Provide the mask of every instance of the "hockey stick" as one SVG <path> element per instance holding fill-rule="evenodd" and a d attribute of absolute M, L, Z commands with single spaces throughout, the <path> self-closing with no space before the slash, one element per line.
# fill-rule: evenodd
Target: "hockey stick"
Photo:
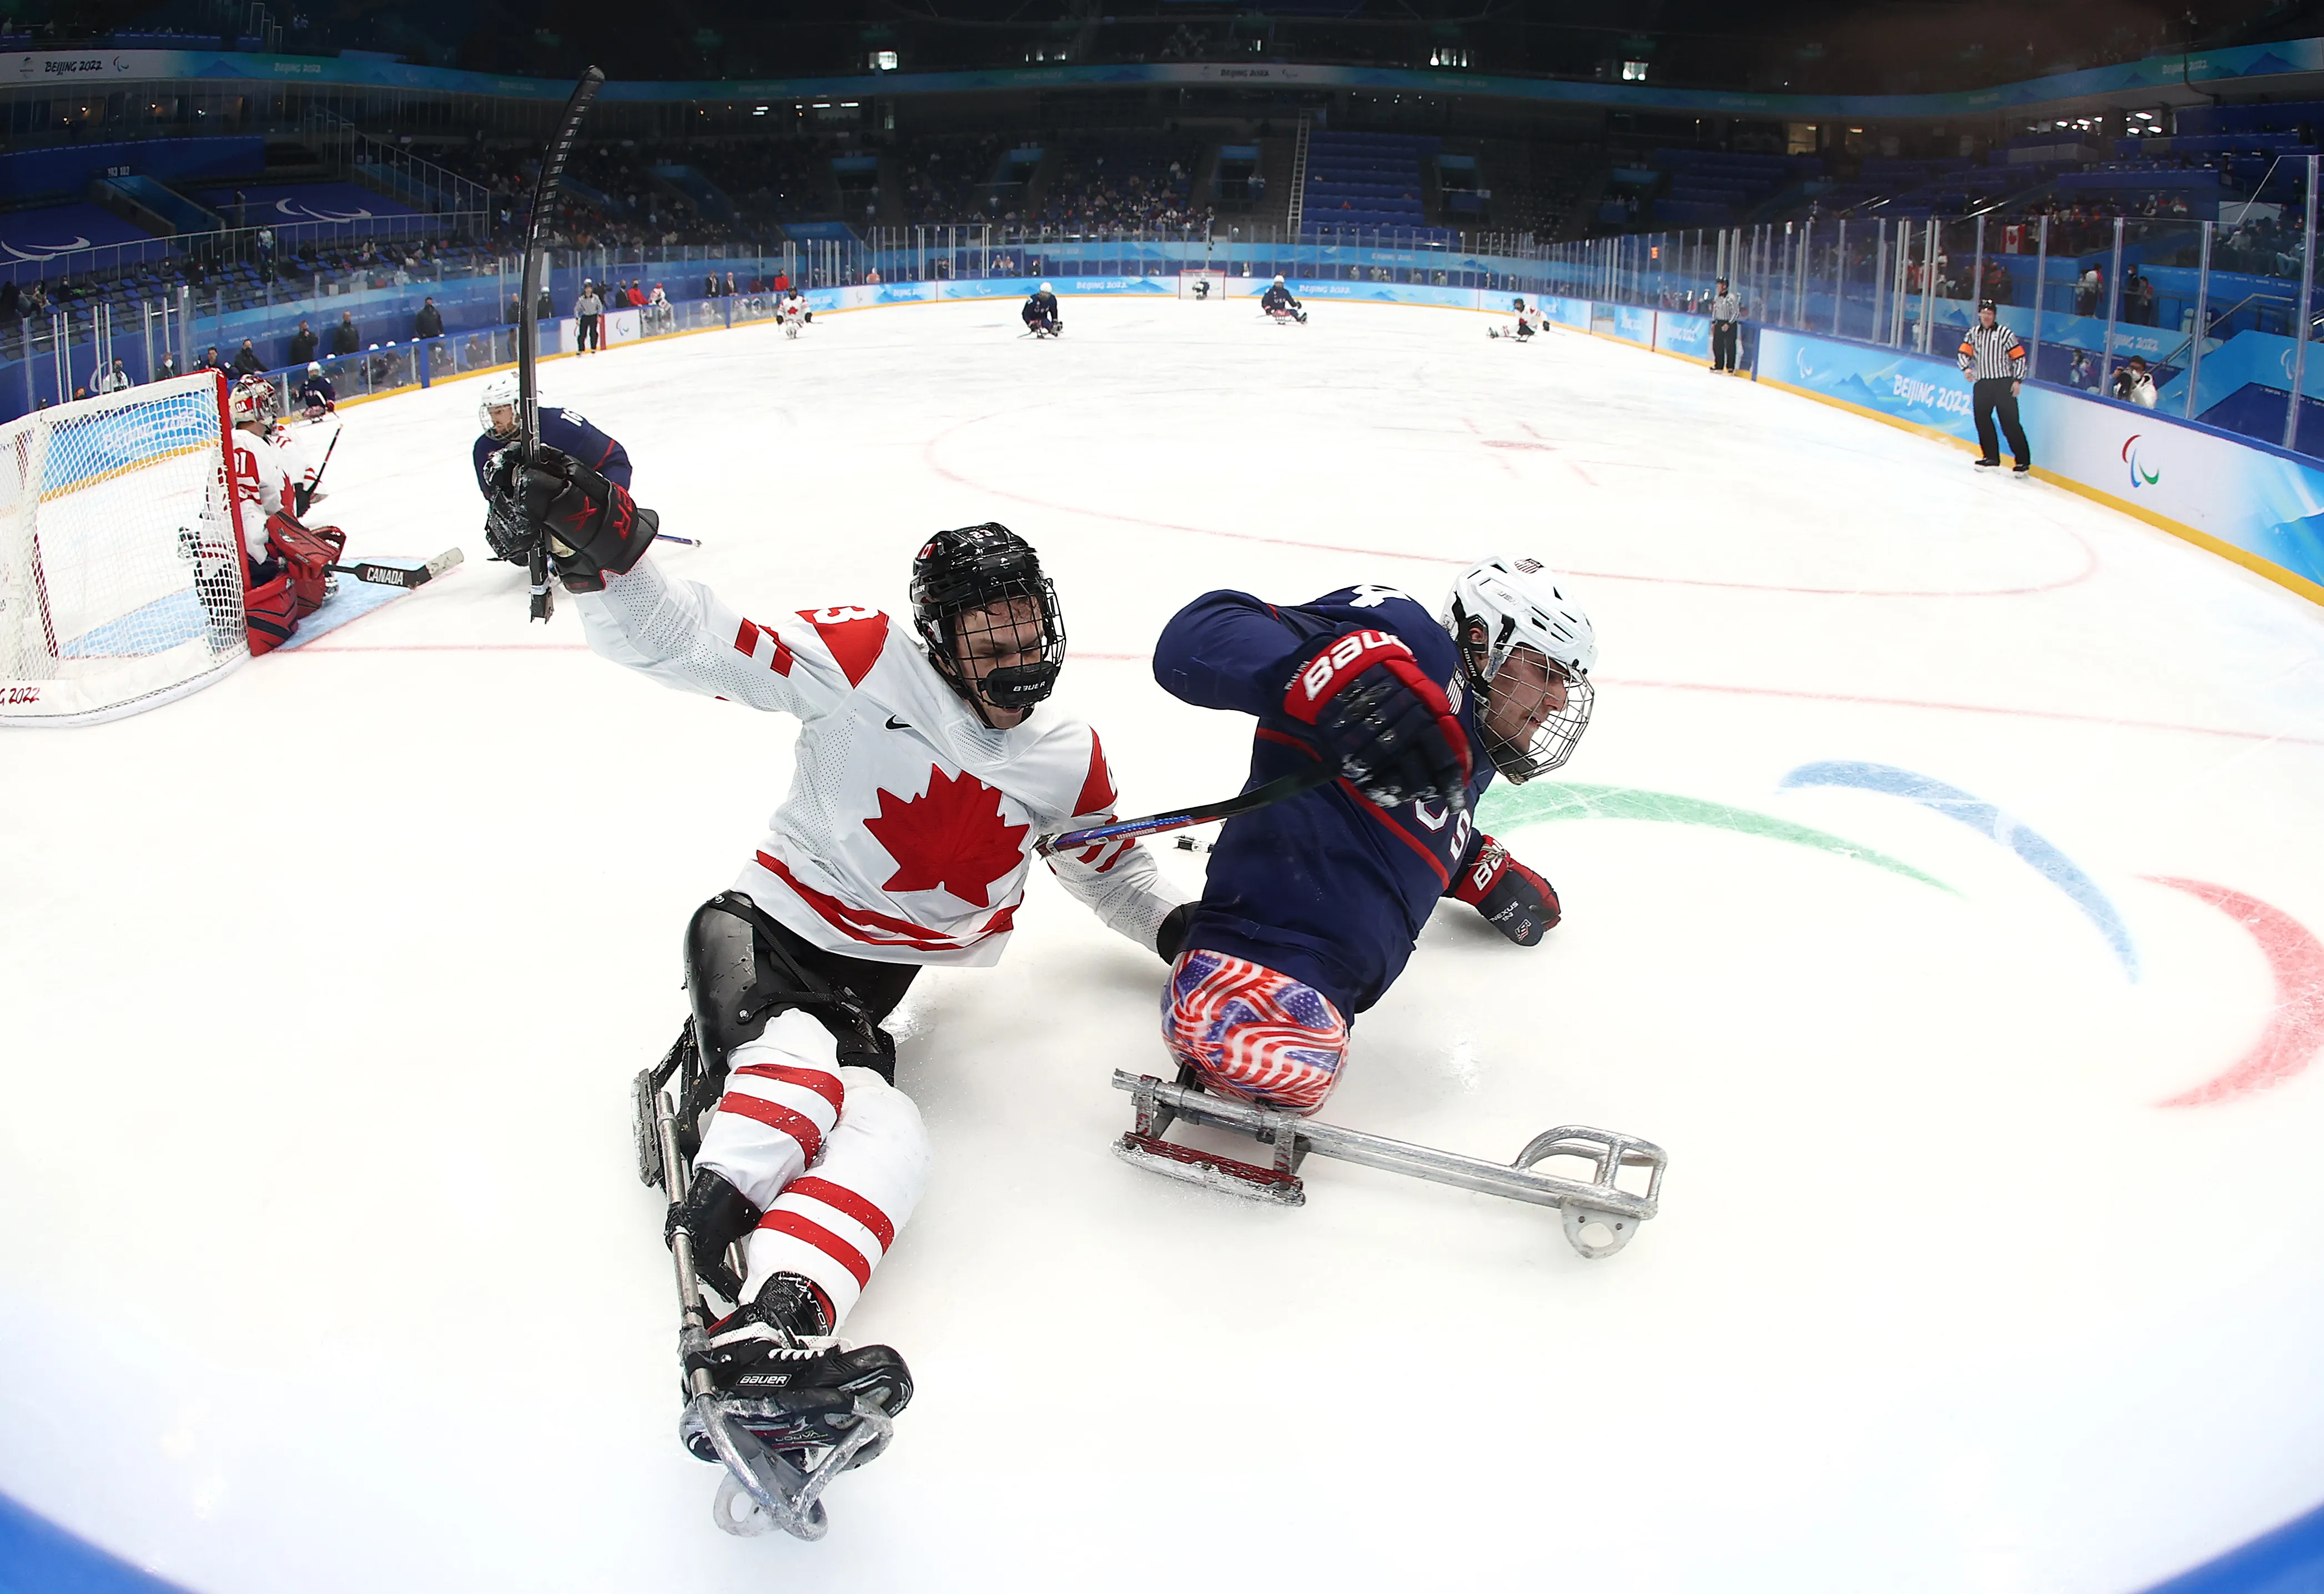
<path fill-rule="evenodd" d="M 301 518 L 306 514 L 319 489 L 319 484 L 335 451 L 337 443 L 345 429 L 343 424 L 335 433 L 311 482 L 295 490 L 296 511 Z"/>
<path fill-rule="evenodd" d="M 696 548 L 706 546 L 703 540 L 657 531 L 655 540 L 665 541 Z"/>
<path fill-rule="evenodd" d="M 417 567 L 369 562 L 326 566 L 327 570 L 354 576 L 360 582 L 413 589 L 464 562 L 464 551 L 455 546 Z"/>
<path fill-rule="evenodd" d="M 567 101 L 558 131 L 543 152 L 527 224 L 521 288 L 521 308 L 517 335 L 517 353 L 521 462 L 530 464 L 540 448 L 537 372 L 538 307 L 544 263 L 540 248 L 556 206 L 556 190 L 582 122 L 605 79 L 603 71 L 592 65 L 585 71 Z M 553 597 L 549 585 L 545 537 L 535 536 L 529 556 L 530 619 L 547 622 L 553 613 Z"/>
<path fill-rule="evenodd" d="M 1339 776 L 1335 766 L 1321 763 L 1276 779 L 1229 800 L 1047 835 L 1036 843 L 1036 850 L 1044 856 L 1120 837 L 1160 834 L 1253 812 L 1329 783 Z"/>

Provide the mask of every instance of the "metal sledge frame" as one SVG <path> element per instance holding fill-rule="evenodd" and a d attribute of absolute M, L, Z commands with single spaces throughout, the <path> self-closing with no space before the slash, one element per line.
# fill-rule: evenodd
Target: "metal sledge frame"
<path fill-rule="evenodd" d="M 1597 1259 L 1622 1249 L 1640 1224 L 1655 1216 L 1666 1156 L 1659 1147 L 1637 1138 L 1577 1125 L 1559 1126 L 1533 1138 L 1508 1166 L 1339 1128 L 1205 1092 L 1195 1085 L 1114 1070 L 1112 1084 L 1133 1096 L 1136 1125 L 1115 1142 L 1116 1155 L 1138 1166 L 1185 1182 L 1291 1206 L 1305 1205 L 1305 1188 L 1297 1170 L 1310 1153 L 1460 1188 L 1560 1209 L 1566 1238 L 1584 1258 Z M 1273 1150 L 1271 1165 L 1263 1166 L 1176 1145 L 1162 1138 L 1179 1119 L 1252 1137 Z M 1534 1171 L 1536 1164 L 1560 1155 L 1591 1163 L 1594 1175 L 1586 1181 Z M 1623 1168 L 1649 1169 L 1645 1194 L 1622 1190 L 1617 1182 Z M 1606 1232 L 1604 1241 L 1588 1237 L 1592 1227 Z"/>
<path fill-rule="evenodd" d="M 785 1416 L 780 1403 L 722 1395 L 710 1376 L 710 1324 L 689 1234 L 681 1228 L 672 1237 L 672 1257 L 681 1311 L 679 1352 L 688 1400 L 679 1425 L 682 1443 L 696 1432 L 704 1434 L 725 1470 L 713 1504 L 713 1521 L 730 1535 L 754 1536 L 776 1528 L 803 1540 L 820 1540 L 828 1530 L 828 1516 L 818 1497 L 836 1475 L 877 1455 L 893 1435 L 893 1418 L 861 1396 L 853 1400 L 853 1427 L 804 1469 L 772 1449 L 748 1428 L 745 1419 Z M 668 1200 L 680 1200 L 689 1182 L 688 1161 L 681 1145 L 678 1101 L 689 1091 L 698 1053 L 687 1045 L 691 1022 L 659 1065 L 641 1072 L 632 1087 L 641 1182 L 660 1185 Z"/>

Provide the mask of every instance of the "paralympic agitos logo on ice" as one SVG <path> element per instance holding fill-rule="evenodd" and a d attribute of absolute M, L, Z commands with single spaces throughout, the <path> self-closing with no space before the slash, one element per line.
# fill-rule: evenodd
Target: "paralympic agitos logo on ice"
<path fill-rule="evenodd" d="M 2144 434 L 2132 434 L 2126 441 L 2121 451 L 2121 456 L 2128 470 L 2131 488 L 2135 491 L 2143 486 L 2153 486 L 2159 482 L 2161 471 L 2146 469 L 2143 452 L 2138 447 Z"/>

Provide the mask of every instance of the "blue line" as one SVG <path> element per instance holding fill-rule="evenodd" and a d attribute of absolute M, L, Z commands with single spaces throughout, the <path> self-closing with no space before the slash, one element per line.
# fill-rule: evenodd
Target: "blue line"
<path fill-rule="evenodd" d="M 0 1594 L 187 1594 L 182 1586 L 157 1578 L 40 1516 L 5 1496 L 0 1496 Z"/>
<path fill-rule="evenodd" d="M 2139 959 L 2121 915 L 2095 882 L 2051 843 L 1996 806 L 1934 779 L 1894 767 L 1866 762 L 1830 761 L 1807 764 L 1791 771 L 1778 783 L 1781 788 L 1823 786 L 1860 788 L 1901 797 L 1961 822 L 2005 847 L 2061 889 L 2091 919 L 2113 948 L 2132 983 L 2140 981 Z"/>

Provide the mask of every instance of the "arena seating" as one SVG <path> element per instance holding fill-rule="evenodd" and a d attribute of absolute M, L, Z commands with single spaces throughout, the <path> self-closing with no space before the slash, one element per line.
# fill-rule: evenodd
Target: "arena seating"
<path fill-rule="evenodd" d="M 1303 226 L 1307 232 L 1342 227 L 1424 229 L 1431 226 L 1425 209 L 1422 163 L 1437 153 L 1442 142 L 1434 136 L 1318 132 L 1310 137 Z"/>

